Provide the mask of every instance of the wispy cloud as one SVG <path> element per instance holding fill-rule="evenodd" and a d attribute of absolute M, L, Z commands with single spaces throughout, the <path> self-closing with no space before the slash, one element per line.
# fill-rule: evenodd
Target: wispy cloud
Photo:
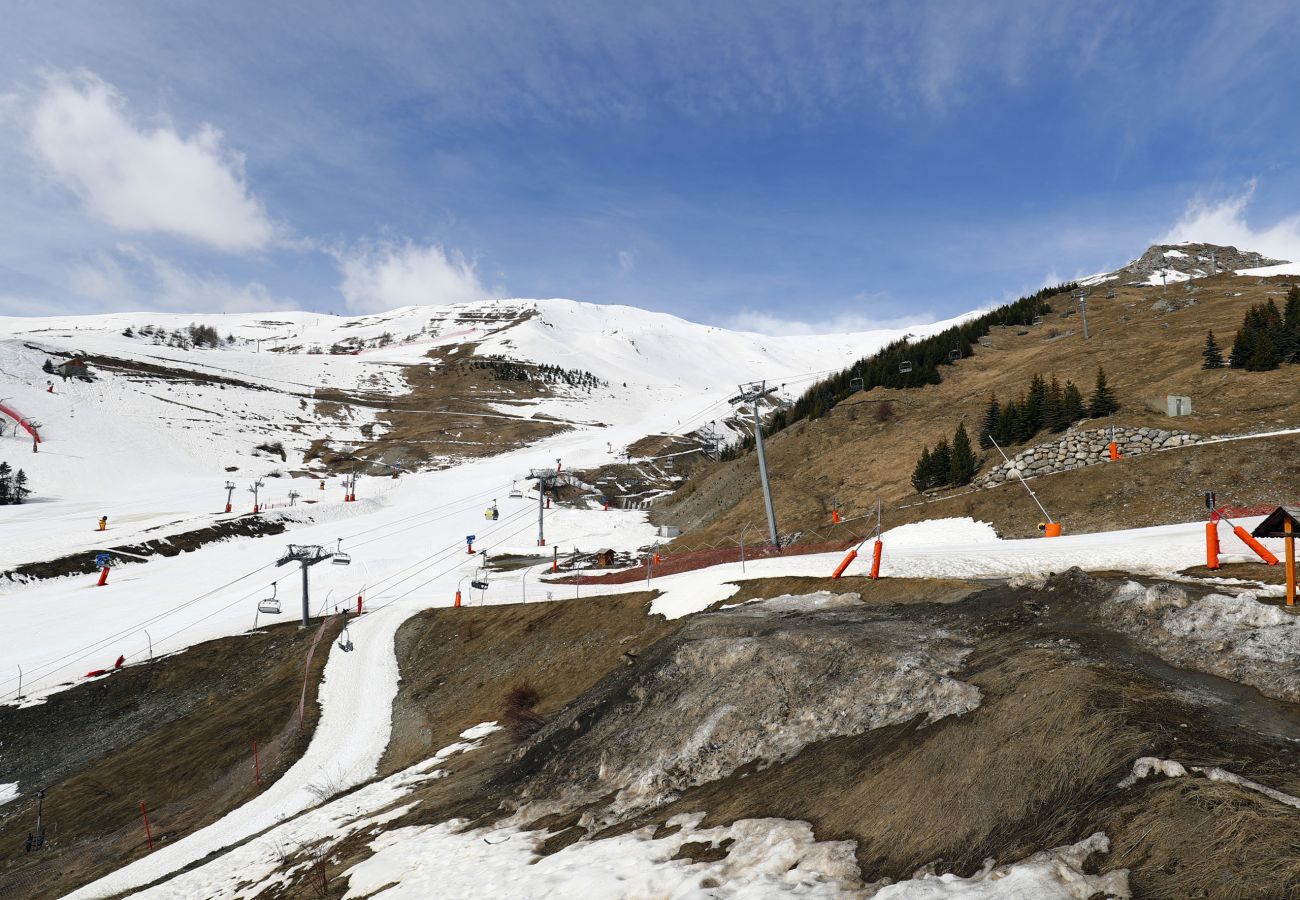
<path fill-rule="evenodd" d="M 49 75 L 30 107 L 29 139 L 32 152 L 51 178 L 77 195 L 88 213 L 119 231 L 164 233 L 179 236 L 221 251 L 242 252 L 263 249 L 275 240 L 278 229 L 246 184 L 243 155 L 225 146 L 221 131 L 206 122 L 193 134 L 185 137 L 167 120 L 148 127 L 138 125 L 127 116 L 125 98 L 111 85 L 91 73 L 84 71 Z"/>
<path fill-rule="evenodd" d="M 474 263 L 457 251 L 448 251 L 436 244 L 420 245 L 408 240 L 400 242 L 389 241 L 364 244 L 336 252 L 335 256 L 342 279 L 340 289 L 348 309 L 355 312 L 373 312 L 414 305 L 454 303 L 484 299 L 492 294 L 480 282 Z"/>
<path fill-rule="evenodd" d="M 625 275 L 630 274 L 636 267 L 636 252 L 628 250 L 619 250 L 617 253 L 617 260 L 620 272 Z"/>
<path fill-rule="evenodd" d="M 931 323 L 936 320 L 932 315 L 924 314 L 883 319 L 856 313 L 842 313 L 823 318 L 797 319 L 771 314 L 766 312 L 745 310 L 728 318 L 726 326 L 734 330 L 756 332 L 769 335 L 801 335 L 840 334 L 884 330 L 902 330 Z"/>
<path fill-rule="evenodd" d="M 1250 250 L 1291 262 L 1300 261 L 1300 213 L 1289 215 L 1269 225 L 1259 226 L 1248 221 L 1246 214 L 1256 190 L 1256 183 L 1253 179 L 1236 195 L 1217 200 L 1198 198 L 1189 203 L 1178 222 L 1160 239 L 1159 243 L 1174 243 L 1192 241 L 1231 245 L 1243 250 Z"/>

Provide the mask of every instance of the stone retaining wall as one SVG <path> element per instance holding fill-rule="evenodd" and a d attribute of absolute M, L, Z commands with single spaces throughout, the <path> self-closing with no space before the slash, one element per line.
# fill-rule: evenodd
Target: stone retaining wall
<path fill-rule="evenodd" d="M 972 485 L 982 488 L 991 487 L 1016 478 L 1016 473 L 1025 478 L 1080 468 L 1109 460 L 1110 429 L 1094 429 L 1085 431 L 1068 431 L 1058 439 L 1026 449 L 1010 459 L 976 475 Z M 1116 427 L 1114 435 L 1122 455 L 1135 456 L 1161 449 L 1199 444 L 1203 440 L 1200 436 L 1186 432 L 1149 428 Z"/>

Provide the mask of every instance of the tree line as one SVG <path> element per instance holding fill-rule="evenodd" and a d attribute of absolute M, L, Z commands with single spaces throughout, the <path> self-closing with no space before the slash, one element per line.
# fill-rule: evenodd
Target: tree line
<path fill-rule="evenodd" d="M 1234 340 L 1227 362 L 1230 367 L 1250 371 L 1267 371 L 1275 369 L 1284 363 L 1300 363 L 1300 286 L 1293 285 L 1288 292 L 1284 308 L 1280 310 L 1274 300 L 1252 305 L 1246 312 Z M 1202 368 L 1209 369 L 1223 368 L 1225 364 L 1222 350 L 1212 331 L 1207 333 L 1206 341 L 1202 354 Z"/>
<path fill-rule="evenodd" d="M 1082 419 L 1104 417 L 1119 410 L 1120 404 L 1109 384 L 1103 368 L 1099 366 L 1093 391 L 1087 403 L 1073 381 L 1067 380 L 1063 386 L 1055 374 L 1049 381 L 1040 374 L 1033 375 L 1028 390 L 1002 405 L 995 395 L 991 395 L 981 424 L 979 446 L 990 450 L 995 442 L 1002 445 L 1019 444 L 1030 440 L 1043 430 L 1060 433 Z"/>
<path fill-rule="evenodd" d="M 540 381 L 546 384 L 555 384 L 562 383 L 589 391 L 608 384 L 592 373 L 584 370 L 576 369 L 565 369 L 556 365 L 525 363 L 499 355 L 490 355 L 472 358 L 469 368 L 489 370 L 497 380 L 526 382 L 533 381 Z"/>
<path fill-rule="evenodd" d="M 1069 282 L 1041 290 L 926 338 L 898 340 L 859 360 L 849 367 L 814 384 L 789 407 L 775 413 L 764 427 L 765 434 L 773 434 L 801 420 L 820 418 L 840 402 L 859 390 L 870 390 L 875 387 L 914 388 L 942 382 L 942 368 L 974 353 L 976 343 L 996 326 L 1026 327 L 1053 310 L 1049 298 L 1075 290 L 1077 283 Z M 722 450 L 722 459 L 733 459 L 744 455 L 754 448 L 754 437 L 748 435 Z"/>
<path fill-rule="evenodd" d="M 6 462 L 0 461 L 0 505 L 21 504 L 32 492 L 27 486 L 28 479 L 23 469 L 13 470 Z"/>

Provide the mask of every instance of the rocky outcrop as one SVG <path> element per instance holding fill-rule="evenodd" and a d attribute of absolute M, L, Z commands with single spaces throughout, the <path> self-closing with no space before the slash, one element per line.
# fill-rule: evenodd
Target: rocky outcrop
<path fill-rule="evenodd" d="M 1166 279 L 1171 282 L 1204 277 L 1219 273 L 1277 265 L 1288 261 L 1268 258 L 1258 253 L 1229 246 L 1188 242 L 1190 243 L 1152 245 L 1136 260 L 1110 274 L 1117 277 L 1125 283 L 1160 284 L 1162 272 L 1167 272 Z"/>
<path fill-rule="evenodd" d="M 1110 428 L 1082 431 L 1069 431 L 1057 440 L 1026 449 L 1005 462 L 977 475 L 973 482 L 976 487 L 987 488 L 1012 480 L 1067 471 L 1107 461 L 1109 457 Z M 1115 427 L 1114 434 L 1122 456 L 1135 456 L 1160 450 L 1197 444 L 1203 441 L 1202 437 L 1186 432 L 1143 427 Z"/>

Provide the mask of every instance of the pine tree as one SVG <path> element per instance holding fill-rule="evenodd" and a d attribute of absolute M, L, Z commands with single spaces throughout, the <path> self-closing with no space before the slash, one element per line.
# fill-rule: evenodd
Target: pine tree
<path fill-rule="evenodd" d="M 927 446 L 922 453 L 911 477 L 911 482 L 917 493 L 922 493 L 931 486 L 932 468 L 932 459 L 930 450 Z"/>
<path fill-rule="evenodd" d="M 1064 410 L 1064 392 L 1055 374 L 1047 388 L 1044 402 L 1043 413 L 1044 426 L 1055 433 L 1063 432 L 1070 423 L 1065 419 Z"/>
<path fill-rule="evenodd" d="M 1206 342 L 1202 353 L 1203 359 L 1202 369 L 1214 369 L 1223 368 L 1225 364 L 1221 350 L 1215 339 L 1212 331 L 1207 332 Z"/>
<path fill-rule="evenodd" d="M 1081 391 L 1072 381 L 1067 381 L 1063 394 L 1062 408 L 1067 427 L 1087 417 Z"/>
<path fill-rule="evenodd" d="M 969 484 L 974 475 L 978 461 L 972 449 L 968 435 L 963 423 L 959 423 L 952 441 L 948 471 L 948 483 L 958 486 Z"/>
<path fill-rule="evenodd" d="M 1288 293 L 1283 313 L 1282 327 L 1278 342 L 1284 362 L 1300 362 L 1300 286 L 1293 286 Z"/>
<path fill-rule="evenodd" d="M 51 361 L 47 358 L 44 362 L 42 366 L 42 371 L 48 374 L 53 374 L 55 371 L 54 367 Z"/>
<path fill-rule="evenodd" d="M 4 505 L 11 502 L 12 485 L 11 470 L 7 463 L 0 461 L 0 505 Z"/>
<path fill-rule="evenodd" d="M 25 497 L 32 492 L 26 487 L 27 481 L 27 477 L 23 469 L 18 469 L 12 480 L 12 487 L 10 491 L 13 503 L 20 504 L 24 502 Z"/>
<path fill-rule="evenodd" d="M 1258 334 L 1254 326 L 1249 324 L 1249 315 L 1246 320 L 1236 334 L 1229 356 L 1229 366 L 1238 369 L 1246 369 L 1248 360 L 1252 357 Z"/>
<path fill-rule="evenodd" d="M 1035 374 L 1031 380 L 1031 385 L 1024 404 L 1024 414 L 1023 419 L 1025 430 L 1024 441 L 1032 438 L 1044 426 L 1044 409 L 1047 390 L 1046 382 L 1041 374 Z"/>
<path fill-rule="evenodd" d="M 982 449 L 991 449 L 993 445 L 993 440 L 1001 440 L 998 432 L 1001 413 L 1000 405 L 995 395 L 991 394 L 981 426 L 979 442 Z"/>
<path fill-rule="evenodd" d="M 1113 392 L 1108 386 L 1104 370 L 1099 366 L 1094 391 L 1090 399 L 1088 413 L 1090 418 L 1100 418 L 1111 414 L 1119 410 L 1120 406 Z"/>
<path fill-rule="evenodd" d="M 936 445 L 931 455 L 931 485 L 937 487 L 946 486 L 949 482 L 952 455 L 950 446 L 947 438 L 942 438 Z"/>
<path fill-rule="evenodd" d="M 1257 334 L 1250 355 L 1245 362 L 1245 368 L 1250 371 L 1268 371 L 1278 368 L 1283 358 L 1282 353 L 1272 334 L 1265 332 Z"/>

